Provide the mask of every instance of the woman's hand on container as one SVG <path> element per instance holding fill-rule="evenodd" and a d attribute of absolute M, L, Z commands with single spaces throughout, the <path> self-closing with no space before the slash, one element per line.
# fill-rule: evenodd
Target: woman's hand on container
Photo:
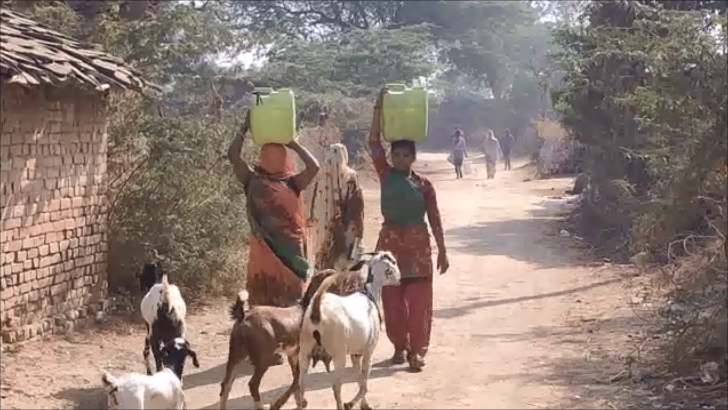
<path fill-rule="evenodd" d="M 441 275 L 446 273 L 449 268 L 449 260 L 446 252 L 442 251 L 440 251 L 439 253 L 438 251 L 437 264 L 437 268 Z"/>

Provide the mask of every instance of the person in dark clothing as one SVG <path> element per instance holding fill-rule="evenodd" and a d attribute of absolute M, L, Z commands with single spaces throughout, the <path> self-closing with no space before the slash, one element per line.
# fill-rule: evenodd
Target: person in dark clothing
<path fill-rule="evenodd" d="M 512 146 L 514 142 L 514 138 L 510 131 L 511 130 L 506 130 L 504 134 L 500 140 L 500 145 L 503 156 L 504 164 L 505 164 L 504 169 L 509 171 L 511 168 L 511 152 Z"/>
<path fill-rule="evenodd" d="M 455 168 L 456 175 L 456 179 L 463 179 L 462 167 L 464 159 L 467 155 L 466 141 L 461 130 L 457 129 L 453 137 L 453 142 L 451 150 L 451 154 L 452 162 Z"/>

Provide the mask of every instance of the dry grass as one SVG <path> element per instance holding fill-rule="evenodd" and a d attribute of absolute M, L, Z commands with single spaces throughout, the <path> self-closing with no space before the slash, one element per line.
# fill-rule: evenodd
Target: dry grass
<path fill-rule="evenodd" d="M 671 346 L 668 358 L 670 367 L 679 371 L 693 371 L 700 368 L 705 362 L 715 362 L 725 366 L 728 355 L 728 277 L 726 267 L 725 240 L 714 238 L 707 243 L 688 245 L 689 239 L 681 240 L 682 246 L 687 252 L 668 267 L 663 269 L 658 284 L 666 293 L 668 303 L 660 314 L 664 321 L 663 330 L 668 337 L 667 341 Z M 726 376 L 724 367 L 723 381 Z"/>
<path fill-rule="evenodd" d="M 627 368 L 611 379 L 615 382 L 624 379 L 633 385 L 632 390 L 653 393 L 649 395 L 633 395 L 625 398 L 620 408 L 718 409 L 728 407 L 728 392 L 726 386 L 728 376 L 727 359 L 728 313 L 726 309 L 728 293 L 724 241 L 714 238 L 705 243 L 691 245 L 689 240 L 673 244 L 687 251 L 673 260 L 671 264 L 653 269 L 653 265 L 643 265 L 643 274 L 634 281 L 631 288 L 635 294 L 630 303 L 636 320 L 635 328 L 640 330 L 631 337 L 632 352 Z"/>
<path fill-rule="evenodd" d="M 205 284 L 203 291 L 204 295 L 219 295 L 229 297 L 233 297 L 240 290 L 245 288 L 246 280 L 246 272 L 249 250 L 248 245 L 241 238 L 240 242 L 230 242 L 226 250 L 223 254 L 225 255 L 224 267 L 211 276 L 211 280 Z"/>

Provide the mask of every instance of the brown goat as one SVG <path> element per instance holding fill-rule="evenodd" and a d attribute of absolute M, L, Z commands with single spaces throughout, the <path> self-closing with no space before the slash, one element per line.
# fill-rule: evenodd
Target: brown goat
<path fill-rule="evenodd" d="M 299 375 L 298 364 L 300 327 L 303 316 L 313 296 L 324 280 L 337 272 L 329 269 L 317 273 L 312 277 L 304 295 L 298 303 L 290 307 L 258 306 L 245 310 L 248 294 L 244 291 L 240 292 L 230 311 L 231 316 L 235 321 L 230 337 L 228 359 L 224 378 L 221 383 L 220 400 L 220 409 L 225 410 L 238 365 L 247 358 L 255 370 L 248 384 L 256 409 L 263 409 L 259 388 L 262 378 L 269 368 L 276 364 L 276 351 L 287 356 L 294 380 L 292 384 L 269 408 L 280 409 L 287 401 L 299 385 L 297 381 Z M 364 282 L 355 272 L 350 275 L 344 275 L 332 285 L 329 292 L 344 295 L 355 292 L 363 286 Z M 331 359 L 322 349 L 315 349 L 308 355 L 316 362 L 322 359 L 328 371 Z M 305 408 L 307 403 L 297 403 L 299 408 Z"/>

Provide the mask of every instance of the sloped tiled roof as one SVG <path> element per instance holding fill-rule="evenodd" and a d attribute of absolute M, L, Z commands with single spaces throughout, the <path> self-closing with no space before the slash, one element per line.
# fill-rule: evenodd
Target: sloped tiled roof
<path fill-rule="evenodd" d="M 158 89 L 155 85 L 148 83 L 142 79 L 141 74 L 116 57 L 103 52 L 91 45 L 81 43 L 71 38 L 4 8 L 0 8 L 0 77 L 4 83 L 13 83 L 29 85 L 48 84 L 52 85 L 71 84 L 103 91 L 111 87 L 115 87 L 142 92 L 149 89 Z"/>

